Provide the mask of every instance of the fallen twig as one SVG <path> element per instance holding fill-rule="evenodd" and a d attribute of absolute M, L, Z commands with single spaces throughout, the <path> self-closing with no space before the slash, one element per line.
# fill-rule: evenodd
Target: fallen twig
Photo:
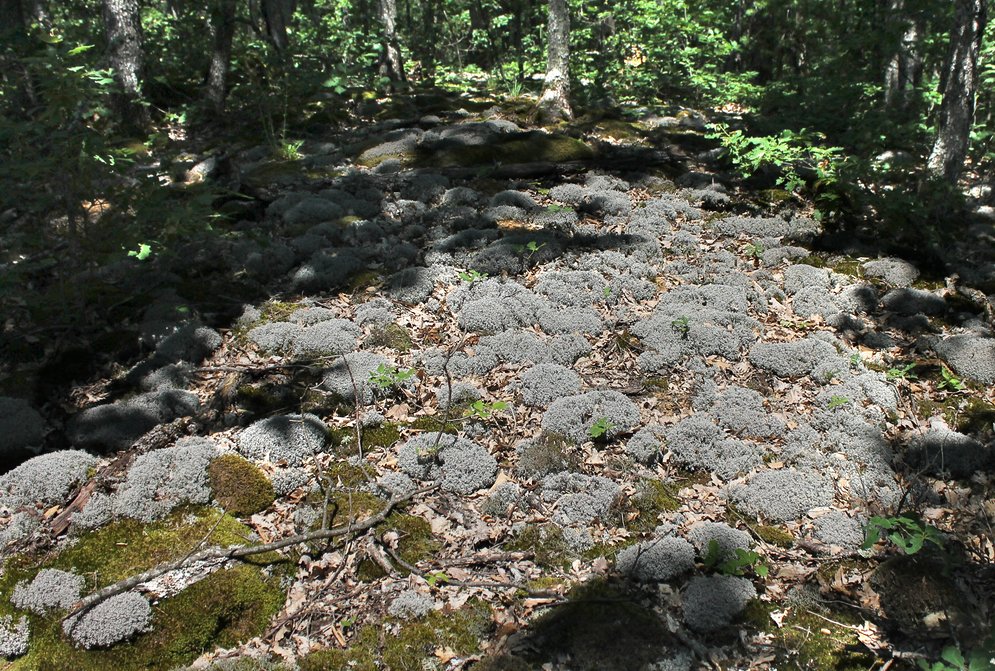
<path fill-rule="evenodd" d="M 268 543 L 249 546 L 213 547 L 186 556 L 180 559 L 160 564 L 148 570 L 107 586 L 83 598 L 75 604 L 65 619 L 75 616 L 114 596 L 124 593 L 144 583 L 191 563 L 206 561 L 219 561 L 242 558 L 274 551 L 300 544 L 343 536 L 365 531 L 384 521 L 396 506 L 417 496 L 436 489 L 437 484 L 400 496 L 395 496 L 390 499 L 381 511 L 361 521 L 327 529 L 321 529 L 303 534 L 299 534 Z"/>

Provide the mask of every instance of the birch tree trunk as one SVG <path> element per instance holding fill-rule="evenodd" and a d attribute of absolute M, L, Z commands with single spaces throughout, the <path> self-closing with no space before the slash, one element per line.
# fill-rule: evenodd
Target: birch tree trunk
<path fill-rule="evenodd" d="M 569 72 L 569 12 L 567 0 L 549 0 L 547 69 L 544 84 L 544 89 L 538 104 L 538 121 L 544 124 L 571 119 L 573 115 L 569 100 L 570 89 Z"/>
<path fill-rule="evenodd" d="M 970 139 L 978 81 L 978 59 L 987 17 L 987 0 L 956 0 L 954 24 L 951 33 L 950 44 L 940 89 L 942 96 L 937 136 L 926 165 L 932 173 L 955 185 L 963 169 Z"/>
<path fill-rule="evenodd" d="M 212 6 L 211 22 L 213 34 L 213 49 L 208 74 L 205 96 L 214 109 L 215 113 L 220 115 L 224 110 L 224 104 L 227 93 L 227 79 L 230 63 L 235 23 L 236 0 L 215 0 Z"/>
<path fill-rule="evenodd" d="M 383 31 L 383 46 L 380 59 L 380 74 L 389 80 L 391 90 L 396 91 L 404 88 L 406 80 L 402 56 L 397 35 L 397 0 L 378 0 L 378 12 Z"/>
<path fill-rule="evenodd" d="M 120 120 L 133 129 L 147 128 L 150 124 L 150 116 L 147 107 L 142 104 L 143 37 L 140 19 L 139 0 L 103 0 L 103 17 L 106 34 L 109 63 L 114 72 L 114 77 L 119 89 L 113 97 L 113 103 Z"/>

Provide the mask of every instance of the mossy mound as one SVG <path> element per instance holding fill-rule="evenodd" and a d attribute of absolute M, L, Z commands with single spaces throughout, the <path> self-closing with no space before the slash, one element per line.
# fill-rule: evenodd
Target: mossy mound
<path fill-rule="evenodd" d="M 482 145 L 470 145 L 450 148 L 419 158 L 418 164 L 425 167 L 469 167 L 481 165 L 508 164 L 540 162 L 551 162 L 555 163 L 588 160 L 594 157 L 595 153 L 593 149 L 580 140 L 562 135 L 553 135 L 536 132 L 524 136 L 516 135 L 505 141 Z"/>
<path fill-rule="evenodd" d="M 562 528 L 554 524 L 528 524 L 523 527 L 516 536 L 506 543 L 504 547 L 509 551 L 526 551 L 534 553 L 533 559 L 537 565 L 547 568 L 562 568 L 570 556 L 569 548 L 564 537 Z"/>
<path fill-rule="evenodd" d="M 274 502 L 275 494 L 272 484 L 262 471 L 246 459 L 234 454 L 227 454 L 214 459 L 208 469 L 212 492 L 215 498 L 224 510 L 237 517 L 246 517 L 264 510 Z"/>
<path fill-rule="evenodd" d="M 675 511 L 681 506 L 674 487 L 657 479 L 643 479 L 638 486 L 636 494 L 629 501 L 629 506 L 625 513 L 628 529 L 637 532 L 650 532 L 660 524 L 660 513 Z"/>
<path fill-rule="evenodd" d="M 972 396 L 950 395 L 937 400 L 923 398 L 916 401 L 918 415 L 922 419 L 928 419 L 937 415 L 942 415 L 947 425 L 961 433 L 972 435 L 983 433 L 995 425 L 995 406 L 982 399 Z"/>
<path fill-rule="evenodd" d="M 275 578 L 264 578 L 256 567 L 242 566 L 217 572 L 175 595 L 158 603 L 153 610 L 152 630 L 128 642 L 116 645 L 106 650 L 84 650 L 75 648 L 62 636 L 59 616 L 31 618 L 32 631 L 31 646 L 27 655 L 14 661 L 9 668 L 13 671 L 91 671 L 168 670 L 190 662 L 206 650 L 219 646 L 229 647 L 261 633 L 269 621 L 282 607 L 284 596 Z"/>
<path fill-rule="evenodd" d="M 668 648 L 676 643 L 664 624 L 650 609 L 643 605 L 622 586 L 600 579 L 574 589 L 569 598 L 569 602 L 556 608 L 527 627 L 522 653 L 515 653 L 536 668 L 551 662 L 567 663 L 568 667 L 580 671 L 619 671 L 639 668 L 665 657 Z M 495 668 L 518 668 L 514 666 L 499 666 Z"/>
<path fill-rule="evenodd" d="M 265 578 L 257 565 L 279 561 L 279 555 L 272 553 L 253 558 L 248 564 L 215 573 L 183 591 L 154 605 L 151 631 L 105 650 L 76 650 L 61 634 L 61 612 L 45 616 L 27 613 L 32 633 L 29 652 L 7 667 L 15 671 L 167 670 L 190 662 L 206 650 L 219 646 L 231 646 L 261 633 L 271 617 L 282 607 L 284 596 L 277 577 Z M 230 516 L 212 508 L 189 508 L 177 511 L 164 520 L 147 525 L 127 518 L 91 532 L 54 557 L 17 556 L 7 561 L 0 582 L 0 615 L 22 616 L 9 602 L 15 584 L 33 577 L 43 567 L 76 572 L 87 580 L 87 593 L 165 562 L 183 557 L 207 537 L 207 544 L 225 546 L 242 544 L 251 530 Z"/>
<path fill-rule="evenodd" d="M 475 652 L 491 628 L 491 613 L 488 604 L 475 600 L 456 611 L 432 611 L 422 619 L 400 625 L 392 620 L 360 627 L 350 639 L 350 646 L 344 650 L 324 650 L 315 652 L 300 660 L 301 671 L 339 671 L 343 669 L 354 671 L 378 671 L 385 668 L 394 671 L 421 671 L 426 668 L 424 663 L 427 658 L 433 658 L 436 650 L 447 649 L 459 656 L 465 657 Z"/>
<path fill-rule="evenodd" d="M 377 347 L 384 347 L 396 350 L 402 352 L 406 352 L 410 350 L 413 342 L 410 334 L 405 328 L 397 324 L 391 323 L 383 325 L 378 325 L 373 328 L 371 333 L 364 342 L 364 347 L 370 348 Z"/>
<path fill-rule="evenodd" d="M 399 513 L 392 513 L 383 524 L 377 527 L 378 534 L 382 536 L 386 532 L 395 532 L 398 536 L 396 553 L 407 564 L 414 565 L 435 555 L 442 547 L 442 543 L 435 536 L 428 521 L 418 516 Z M 364 559 L 357 567 L 356 575 L 360 580 L 373 581 L 386 575 L 381 567 L 370 559 Z M 406 573 L 405 568 L 398 566 L 399 572 Z"/>
<path fill-rule="evenodd" d="M 778 626 L 769 615 L 779 607 L 771 603 L 755 600 L 746 607 L 744 618 L 747 624 L 772 636 L 771 647 L 778 651 L 778 657 L 787 667 L 807 671 L 854 671 L 874 668 L 875 658 L 859 641 L 857 628 L 863 623 L 845 611 L 832 609 L 821 616 L 806 608 L 791 608 Z"/>

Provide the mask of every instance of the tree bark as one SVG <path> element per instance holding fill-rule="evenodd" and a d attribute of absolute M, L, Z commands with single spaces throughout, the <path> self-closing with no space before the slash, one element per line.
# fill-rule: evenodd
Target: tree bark
<path fill-rule="evenodd" d="M 942 95 L 937 136 L 927 163 L 929 171 L 951 183 L 956 183 L 963 169 L 970 139 L 978 81 L 978 59 L 987 17 L 987 0 L 956 0 L 954 23 L 951 33 L 950 44 L 940 89 Z"/>
<path fill-rule="evenodd" d="M 134 129 L 144 129 L 150 125 L 150 116 L 147 108 L 142 102 L 143 40 L 138 0 L 103 0 L 103 17 L 106 34 L 109 63 L 114 72 L 114 77 L 119 89 L 113 97 L 113 103 L 119 118 L 124 125 Z"/>
<path fill-rule="evenodd" d="M 220 115 L 224 110 L 224 104 L 227 93 L 227 79 L 230 63 L 235 23 L 236 0 L 215 0 L 212 6 L 211 24 L 213 35 L 213 49 L 208 74 L 205 95 L 215 112 Z"/>
<path fill-rule="evenodd" d="M 922 74 L 922 60 L 920 52 L 921 28 L 917 21 L 908 15 L 905 5 L 905 0 L 889 0 L 887 16 L 893 23 L 894 47 L 885 66 L 884 81 L 884 100 L 887 107 L 897 110 L 903 110 L 908 107 L 910 91 L 920 83 Z"/>
<path fill-rule="evenodd" d="M 569 67 L 569 12 L 567 0 L 549 0 L 547 69 L 544 82 L 544 89 L 538 105 L 538 120 L 542 123 L 554 123 L 558 121 L 572 119 L 573 115 L 569 100 L 570 90 Z"/>
<path fill-rule="evenodd" d="M 389 80 L 391 91 L 396 91 L 404 88 L 406 81 L 403 60 L 397 35 L 397 0 L 378 0 L 378 12 L 383 32 L 383 45 L 380 60 L 380 74 Z"/>
<path fill-rule="evenodd" d="M 283 53 L 289 46 L 289 38 L 288 29 L 294 12 L 296 8 L 296 0 L 262 0 L 261 6 L 264 19 L 266 23 L 268 37 L 278 51 Z"/>

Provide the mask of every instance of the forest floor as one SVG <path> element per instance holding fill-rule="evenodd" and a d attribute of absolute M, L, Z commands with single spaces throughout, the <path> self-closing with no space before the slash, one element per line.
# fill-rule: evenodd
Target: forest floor
<path fill-rule="evenodd" d="M 309 140 L 290 161 L 255 145 L 229 150 L 220 161 L 190 154 L 177 184 L 214 180 L 243 195 L 223 205 L 231 216 L 222 233 L 145 261 L 130 258 L 86 280 L 144 296 L 84 347 L 29 367 L 8 364 L 3 392 L 13 397 L 57 368 L 76 379 L 60 402 L 27 398 L 42 414 L 4 398 L 9 454 L 44 436 L 50 446 L 88 452 L 49 452 L 0 477 L 1 536 L 8 559 L 0 587 L 0 631 L 8 636 L 22 611 L 10 603 L 14 585 L 52 567 L 83 574 L 88 592 L 213 544 L 263 543 L 332 526 L 342 535 L 295 545 L 257 565 L 199 561 L 136 586 L 154 605 L 150 631 L 100 652 L 75 649 L 53 628 L 51 613 L 29 614 L 33 638 L 11 669 L 172 668 L 200 656 L 200 666 L 264 657 L 309 669 L 901 669 L 952 654 L 990 654 L 995 592 L 995 344 L 989 293 L 916 260 L 878 254 L 871 242 L 851 240 L 848 249 L 825 250 L 829 236 L 802 201 L 777 190 L 751 191 L 717 165 L 697 114 L 589 121 L 555 134 L 529 129 L 513 106 L 468 100 L 467 110 L 419 110 Z M 189 615 L 177 606 L 183 587 L 250 567 L 260 596 L 223 596 L 209 636 L 181 646 L 162 632 Z M 943 249 L 963 277 L 993 279 L 980 238 Z M 84 377 L 66 363 L 124 335 L 145 350 L 122 349 Z M 241 455 L 259 469 L 222 471 L 221 454 Z M 394 497 L 396 508 L 363 529 Z"/>

